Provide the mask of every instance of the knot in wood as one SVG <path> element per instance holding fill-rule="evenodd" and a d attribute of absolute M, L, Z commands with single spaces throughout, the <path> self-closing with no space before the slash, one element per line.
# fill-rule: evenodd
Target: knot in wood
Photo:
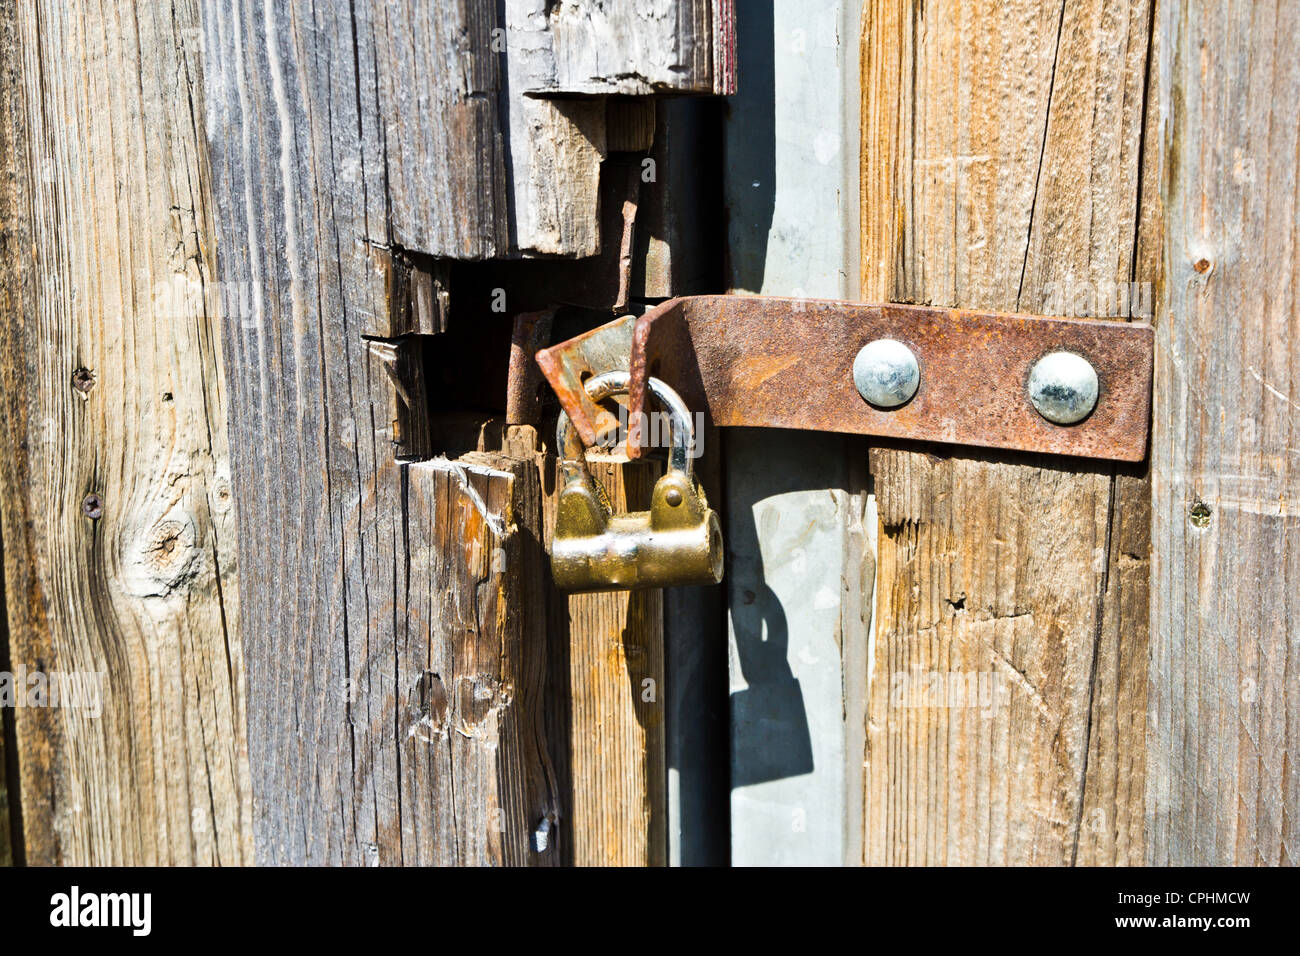
<path fill-rule="evenodd" d="M 138 596 L 165 596 L 179 589 L 196 575 L 201 552 L 197 545 L 197 531 L 192 515 L 172 513 L 152 525 L 143 536 L 133 560 L 128 563 L 127 583 L 130 591 Z"/>

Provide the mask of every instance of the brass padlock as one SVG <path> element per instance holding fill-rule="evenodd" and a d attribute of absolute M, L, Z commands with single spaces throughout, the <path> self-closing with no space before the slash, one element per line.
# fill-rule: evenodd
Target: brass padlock
<path fill-rule="evenodd" d="M 562 484 L 552 545 L 552 569 L 556 586 L 565 591 L 619 590 L 719 583 L 723 573 L 723 546 L 719 520 L 693 479 L 694 430 L 690 414 L 678 394 L 657 378 L 650 378 L 647 385 L 671 416 L 671 445 L 667 472 L 655 483 L 649 511 L 614 514 L 586 468 L 582 444 L 576 439 L 568 415 L 561 413 L 557 429 L 557 450 Z M 615 370 L 588 379 L 584 385 L 594 402 L 628 390 L 629 373 Z"/>

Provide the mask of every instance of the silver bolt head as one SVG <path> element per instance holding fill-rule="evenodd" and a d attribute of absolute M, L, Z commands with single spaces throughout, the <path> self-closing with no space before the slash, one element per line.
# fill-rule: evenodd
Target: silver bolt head
<path fill-rule="evenodd" d="M 862 398 L 874 406 L 882 408 L 894 408 L 909 402 L 918 390 L 920 375 L 919 363 L 911 349 L 900 341 L 885 338 L 874 340 L 863 347 L 856 356 L 853 365 L 854 382 Z"/>
<path fill-rule="evenodd" d="M 1039 359 L 1030 372 L 1028 389 L 1031 402 L 1040 415 L 1052 422 L 1063 425 L 1070 425 L 1082 421 L 1094 410 L 1098 399 L 1099 385 L 1096 370 L 1087 360 L 1072 352 L 1058 351 L 1046 355 Z"/>

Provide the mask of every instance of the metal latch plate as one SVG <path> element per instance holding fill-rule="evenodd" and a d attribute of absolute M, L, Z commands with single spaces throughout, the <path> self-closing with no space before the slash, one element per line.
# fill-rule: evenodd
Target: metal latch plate
<path fill-rule="evenodd" d="M 693 409 L 705 409 L 713 425 L 795 428 L 1136 462 L 1145 457 L 1150 415 L 1153 333 L 1148 323 L 989 313 L 918 306 L 726 295 L 671 299 L 637 319 L 624 318 L 537 354 L 541 367 L 584 440 L 590 441 L 609 424 L 581 386 L 582 376 L 627 363 L 632 376 L 629 402 L 633 415 L 646 408 L 645 381 L 650 374 L 670 383 Z M 1077 425 L 1056 425 L 1039 415 L 1028 398 L 1028 376 L 1036 360 L 1053 351 L 1071 351 L 1093 364 L 1100 385 L 1096 409 Z M 866 343 L 879 338 L 898 339 L 914 351 L 920 364 L 921 385 L 909 403 L 891 410 L 875 408 L 859 396 L 851 373 L 855 356 Z M 629 455 L 639 455 L 635 434 L 629 439 Z"/>

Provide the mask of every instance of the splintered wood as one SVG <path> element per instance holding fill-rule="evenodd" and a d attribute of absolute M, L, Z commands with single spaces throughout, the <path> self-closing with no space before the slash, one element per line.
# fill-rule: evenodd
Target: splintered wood
<path fill-rule="evenodd" d="M 543 553 L 537 540 L 526 532 L 538 526 L 541 504 L 539 475 L 532 463 L 499 455 L 471 454 L 457 461 L 436 461 L 410 465 L 406 522 L 409 575 L 396 652 L 399 770 L 400 838 L 384 846 L 399 845 L 403 864 L 542 864 L 559 861 L 548 836 L 557 819 L 554 772 L 546 752 L 543 712 L 547 660 Z"/>

